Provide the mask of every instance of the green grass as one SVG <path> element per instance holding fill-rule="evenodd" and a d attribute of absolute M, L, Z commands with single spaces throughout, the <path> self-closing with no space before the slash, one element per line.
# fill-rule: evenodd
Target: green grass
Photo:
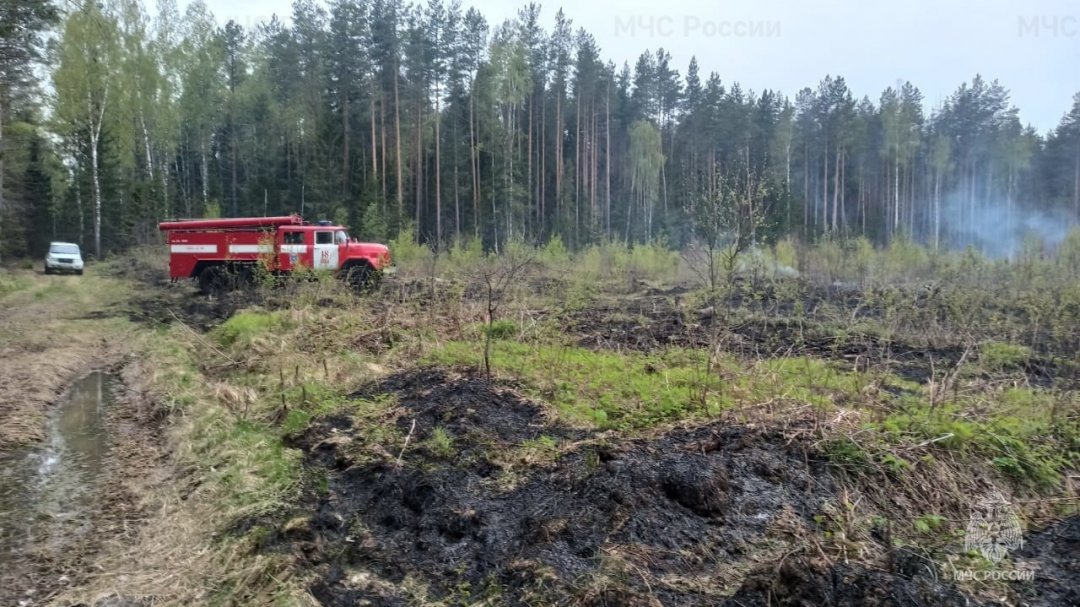
<path fill-rule="evenodd" d="M 283 315 L 278 312 L 241 311 L 235 314 L 220 326 L 214 329 L 213 335 L 222 346 L 248 345 L 257 337 L 275 329 L 284 328 L 285 323 Z"/>
<path fill-rule="evenodd" d="M 210 477 L 217 482 L 224 498 L 221 504 L 247 511 L 264 512 L 298 482 L 301 456 L 299 452 L 285 447 L 277 430 L 265 423 L 238 420 L 233 423 L 218 426 L 206 435 L 212 444 L 220 445 L 221 449 L 216 454 L 208 453 L 205 462 L 210 464 Z"/>
<path fill-rule="evenodd" d="M 490 325 L 484 325 L 482 331 L 488 333 L 493 340 L 510 339 L 518 334 L 518 329 L 516 325 L 513 321 L 506 319 L 494 320 Z"/>
<path fill-rule="evenodd" d="M 0 270 L 0 297 L 28 288 L 31 283 L 25 276 Z"/>
<path fill-rule="evenodd" d="M 329 386 L 319 381 L 305 381 L 301 385 L 288 387 L 283 393 L 285 402 L 289 407 L 289 411 L 280 429 L 281 435 L 288 435 L 302 430 L 307 427 L 314 418 L 342 409 L 347 405 L 347 399 L 338 387 Z"/>
<path fill-rule="evenodd" d="M 914 522 L 915 531 L 921 534 L 931 534 L 939 532 L 939 530 L 947 521 L 946 517 L 936 514 L 925 514 L 916 518 Z"/>
<path fill-rule="evenodd" d="M 255 415 L 269 405 L 264 404 L 248 415 L 243 412 L 230 410 L 217 400 L 201 370 L 199 350 L 179 328 L 164 329 L 165 340 L 149 336 L 144 345 L 158 373 L 153 384 L 174 416 L 179 415 L 178 454 L 182 462 L 207 481 L 223 511 L 230 516 L 247 515 L 269 512 L 280 505 L 298 485 L 301 454 L 285 447 L 282 438 L 284 428 L 273 426 Z"/>
<path fill-rule="evenodd" d="M 779 401 L 810 405 L 821 412 L 843 407 L 879 411 L 884 401 L 890 411 L 883 416 L 877 413 L 863 427 L 869 432 L 856 442 L 843 437 L 825 440 L 822 447 L 834 464 L 846 468 L 881 468 L 893 474 L 906 474 L 916 463 L 892 450 L 922 443 L 927 450 L 944 450 L 989 461 L 1002 474 L 1021 483 L 1046 488 L 1059 484 L 1063 473 L 1080 462 L 1080 432 L 1075 421 L 1054 420 L 1055 396 L 1047 391 L 1027 388 L 1006 388 L 995 395 L 991 408 L 976 409 L 974 401 L 940 403 L 931 407 L 925 390 L 917 383 L 879 372 L 857 372 L 841 369 L 830 362 L 810 357 L 775 358 L 744 363 L 725 355 L 713 361 L 708 372 L 705 351 L 675 349 L 649 354 L 596 351 L 570 346 L 500 341 L 492 343 L 492 365 L 498 374 L 523 381 L 531 396 L 548 402 L 573 421 L 605 429 L 640 430 L 661 423 L 690 418 L 707 418 L 736 405 L 753 405 Z M 428 354 L 423 363 L 480 367 L 482 351 L 474 342 L 451 342 Z"/>
<path fill-rule="evenodd" d="M 1020 369 L 1031 359 L 1033 354 L 1031 348 L 1017 344 L 998 342 L 991 342 L 982 345 L 979 349 L 979 360 L 984 369 L 988 371 L 1006 371 Z"/>
<path fill-rule="evenodd" d="M 493 369 L 529 381 L 536 396 L 552 403 L 566 416 L 604 428 L 642 428 L 664 421 L 688 416 L 696 409 L 703 413 L 717 413 L 729 403 L 722 395 L 723 383 L 717 375 L 708 376 L 704 373 L 705 357 L 701 352 L 677 350 L 655 355 L 628 355 L 590 351 L 582 348 L 498 341 L 492 344 L 491 356 Z M 451 342 L 428 355 L 426 363 L 480 366 L 482 353 L 474 342 Z"/>
<path fill-rule="evenodd" d="M 638 429 L 669 421 L 692 417 L 710 417 L 737 404 L 754 404 L 779 399 L 796 401 L 827 409 L 860 397 L 861 391 L 873 381 L 892 385 L 898 389 L 912 389 L 914 385 L 888 375 L 872 375 L 841 370 L 826 361 L 805 357 L 763 360 L 747 365 L 728 355 L 722 355 L 710 363 L 706 351 L 676 348 L 650 354 L 597 351 L 571 346 L 500 341 L 492 344 L 492 365 L 496 372 L 526 381 L 535 396 L 551 403 L 563 414 L 579 422 L 586 422 L 601 428 Z M 451 342 L 428 354 L 424 363 L 480 367 L 482 354 L 477 344 L 470 342 Z"/>
<path fill-rule="evenodd" d="M 1052 413 L 1056 410 L 1055 395 L 1042 390 L 1025 388 L 1010 388 L 1000 392 L 989 407 L 984 402 L 982 411 L 975 410 L 970 403 L 945 403 L 933 408 L 923 399 L 905 399 L 906 408 L 887 415 L 879 424 L 871 425 L 868 429 L 880 432 L 879 437 L 887 444 L 900 445 L 932 441 L 933 449 L 945 449 L 990 460 L 999 472 L 1020 483 L 1045 488 L 1056 486 L 1066 471 L 1075 468 L 1080 461 L 1080 427 L 1075 419 L 1055 419 Z"/>
<path fill-rule="evenodd" d="M 427 440 L 427 445 L 430 451 L 437 456 L 446 459 L 450 458 L 454 453 L 454 441 L 451 435 L 442 427 L 436 427 L 433 431 L 431 436 Z"/>

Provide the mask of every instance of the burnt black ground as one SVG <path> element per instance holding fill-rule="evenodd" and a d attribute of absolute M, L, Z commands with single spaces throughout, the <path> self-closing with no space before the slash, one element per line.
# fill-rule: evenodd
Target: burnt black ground
<path fill-rule="evenodd" d="M 615 301 L 599 301 L 588 307 L 561 314 L 560 321 L 581 347 L 648 352 L 675 346 L 697 348 L 716 343 L 734 354 L 752 358 L 805 355 L 840 361 L 861 368 L 878 367 L 910 380 L 923 382 L 952 370 L 964 357 L 965 345 L 959 341 L 891 338 L 852 329 L 851 320 L 869 318 L 880 320 L 884 313 L 880 305 L 863 302 L 864 295 L 857 290 L 822 287 L 798 281 L 798 301 L 805 311 L 799 318 L 792 311 L 794 304 L 788 293 L 782 296 L 772 288 L 763 288 L 757 300 L 736 293 L 703 309 L 689 308 L 684 289 L 654 290 Z M 1077 370 L 1069 361 L 1073 355 L 1066 345 L 1058 344 L 1061 348 L 1038 352 L 1020 368 L 1012 370 L 1031 384 L 1045 386 L 1065 380 L 1074 381 Z M 924 300 L 914 305 L 928 306 Z"/>
<path fill-rule="evenodd" d="M 370 399 L 393 394 L 408 413 L 398 421 L 398 428 L 407 432 L 414 418 L 417 423 L 415 438 L 421 440 L 427 438 L 437 425 L 454 435 L 467 438 L 463 446 L 480 445 L 491 442 L 513 445 L 545 435 L 561 438 L 584 438 L 584 433 L 557 425 L 550 419 L 542 405 L 521 396 L 516 387 L 505 382 L 494 383 L 478 375 L 461 375 L 437 368 L 420 368 L 413 372 L 399 373 L 364 387 L 351 396 L 358 399 Z"/>
<path fill-rule="evenodd" d="M 191 281 L 170 282 L 166 267 L 143 262 L 133 258 L 130 263 L 118 264 L 112 267 L 113 275 L 129 280 L 137 287 L 125 308 L 112 311 L 115 315 L 125 315 L 133 322 L 161 325 L 167 325 L 179 321 L 198 331 L 206 331 L 224 322 L 238 310 L 255 303 L 250 294 L 243 292 L 228 293 L 221 296 L 210 297 L 199 294 Z"/>
<path fill-rule="evenodd" d="M 1037 570 L 1032 584 L 1015 584 L 1016 593 L 1031 605 L 1080 605 L 1080 536 L 1080 515 L 1074 515 L 1026 538 L 1023 546 L 1017 555 L 1017 560 Z"/>
<path fill-rule="evenodd" d="M 793 541 L 792 529 L 810 528 L 822 502 L 837 495 L 824 461 L 803 442 L 776 431 L 712 423 L 667 431 L 654 437 L 614 440 L 552 425 L 543 406 L 521 397 L 513 387 L 432 369 L 398 374 L 361 392 L 365 399 L 393 393 L 404 411 L 397 422 L 402 431 L 416 418 L 419 443 L 438 425 L 453 435 L 460 455 L 448 461 L 419 446 L 408 451 L 400 467 L 390 458 L 353 462 L 347 446 L 364 432 L 343 415 L 322 419 L 292 441 L 308 454 L 308 465 L 329 476 L 328 491 L 309 493 L 309 524 L 281 530 L 270 549 L 295 551 L 318 576 L 309 590 L 325 606 L 410 604 L 400 586 L 407 577 L 425 584 L 431 597 L 462 605 L 496 595 L 496 604 L 679 605 L 720 604 L 724 599 L 720 578 L 762 559 L 780 543 Z M 786 584 L 797 597 L 821 596 L 837 605 L 872 601 L 885 580 L 919 599 L 906 602 L 878 602 L 883 605 L 963 604 L 957 591 L 934 582 L 855 569 L 801 573 L 768 582 L 765 569 L 738 591 L 748 604 L 761 604 L 762 588 Z M 508 473 L 492 454 L 509 450 L 543 434 L 569 442 L 557 461 L 520 470 L 514 484 L 496 482 Z M 679 578 L 699 580 L 696 584 L 670 582 Z"/>
<path fill-rule="evenodd" d="M 952 587 L 925 575 L 917 574 L 909 577 L 895 573 L 871 569 L 861 565 L 840 563 L 825 567 L 818 561 L 802 558 L 793 558 L 774 565 L 770 564 L 750 573 L 737 592 L 723 603 L 724 607 L 813 607 L 836 606 L 909 607 L 975 607 L 981 605 L 996 605 L 996 603 L 982 603 L 964 595 Z"/>

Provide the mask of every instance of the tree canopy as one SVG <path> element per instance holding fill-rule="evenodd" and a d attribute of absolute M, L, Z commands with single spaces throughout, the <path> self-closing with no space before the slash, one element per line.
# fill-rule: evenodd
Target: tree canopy
<path fill-rule="evenodd" d="M 161 0 L 152 16 L 139 0 L 70 2 L 63 14 L 46 0 L 1 0 L 0 10 L 0 255 L 36 254 L 49 239 L 70 239 L 101 253 L 156 239 L 155 222 L 170 216 L 301 214 L 342 221 L 367 238 L 384 239 L 411 225 L 420 239 L 439 245 L 474 236 L 496 250 L 508 237 L 542 241 L 557 235 L 572 248 L 605 239 L 638 242 L 660 239 L 679 247 L 695 238 L 695 201 L 717 198 L 716 185 L 752 180 L 764 192 L 768 231 L 754 237 L 793 234 L 803 238 L 856 235 L 881 243 L 903 235 L 936 247 L 976 246 L 994 252 L 1026 231 L 1051 232 L 1080 218 L 1080 92 L 1056 129 L 1043 135 L 1022 124 L 1005 86 L 976 74 L 936 107 L 928 108 L 917 85 L 905 81 L 874 96 L 856 94 L 840 75 L 828 75 L 790 97 L 776 90 L 752 91 L 690 61 L 683 75 L 664 48 L 644 49 L 632 66 L 607 62 L 594 38 L 558 11 L 551 32 L 541 27 L 541 7 L 528 4 L 513 20 L 493 25 L 457 0 L 333 0 L 327 4 L 296 0 L 288 25 L 276 17 L 251 28 L 217 21 L 201 0 L 194 0 L 181 15 L 174 0 Z M 56 36 L 46 50 L 42 35 L 52 27 Z"/>

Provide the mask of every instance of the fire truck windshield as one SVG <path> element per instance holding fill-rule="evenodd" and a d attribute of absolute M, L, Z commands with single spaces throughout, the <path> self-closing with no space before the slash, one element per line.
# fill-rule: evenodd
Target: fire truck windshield
<path fill-rule="evenodd" d="M 347 232 L 343 230 L 335 231 L 335 244 L 346 244 L 349 240 Z"/>

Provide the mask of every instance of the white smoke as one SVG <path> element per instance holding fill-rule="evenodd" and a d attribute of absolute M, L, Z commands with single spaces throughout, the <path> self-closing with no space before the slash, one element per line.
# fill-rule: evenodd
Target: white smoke
<path fill-rule="evenodd" d="M 799 276 L 799 272 L 794 268 L 779 262 L 767 248 L 762 248 L 755 244 L 745 251 L 736 261 L 736 273 L 754 273 L 779 277 L 795 278 Z"/>
<path fill-rule="evenodd" d="M 942 210 L 942 236 L 944 245 L 954 249 L 972 246 L 987 256 L 998 258 L 1015 258 L 1029 243 L 1036 242 L 1048 251 L 1056 250 L 1077 223 L 1074 215 L 1061 209 L 1040 209 L 1021 201 L 1015 201 L 1010 205 L 1008 201 L 996 198 L 989 200 L 976 200 L 974 208 L 957 193 L 945 199 Z"/>

